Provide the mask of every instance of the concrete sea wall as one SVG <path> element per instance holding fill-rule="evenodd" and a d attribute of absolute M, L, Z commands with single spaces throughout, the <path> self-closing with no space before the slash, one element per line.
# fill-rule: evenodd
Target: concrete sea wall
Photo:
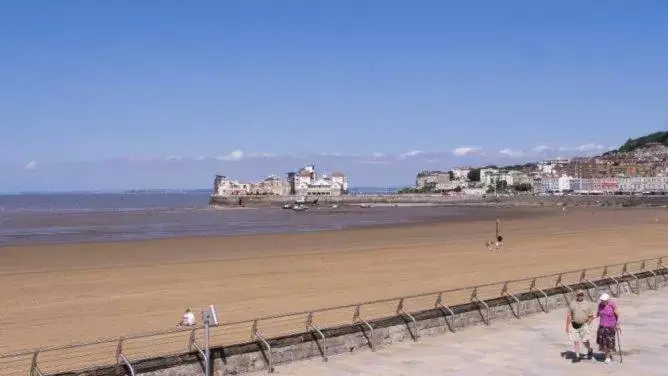
<path fill-rule="evenodd" d="M 341 196 L 321 196 L 318 200 L 318 204 L 334 204 L 352 205 L 365 203 L 376 204 L 395 204 L 428 203 L 440 205 L 455 205 L 476 204 L 499 205 L 555 205 L 578 206 L 617 206 L 622 207 L 645 206 L 668 206 L 668 196 L 568 196 L 537 196 L 529 195 L 489 197 L 453 196 L 414 194 L 402 194 L 400 195 L 366 196 L 345 195 Z M 246 196 L 211 196 L 210 205 L 216 207 L 234 207 L 239 206 L 239 200 L 241 197 L 241 204 L 250 207 L 260 207 L 279 206 L 289 203 L 293 203 L 297 198 L 293 196 L 259 196 L 250 195 Z M 310 202 L 314 199 L 309 197 L 306 201 Z"/>
<path fill-rule="evenodd" d="M 327 360 L 327 356 L 358 351 L 363 351 L 404 341 L 419 341 L 419 337 L 435 335 L 463 329 L 468 326 L 479 325 L 493 325 L 496 320 L 520 319 L 524 316 L 565 307 L 571 298 L 570 290 L 584 289 L 594 301 L 601 292 L 608 292 L 615 296 L 625 295 L 668 286 L 668 269 L 662 268 L 657 270 L 639 272 L 634 275 L 626 274 L 614 279 L 608 278 L 529 292 L 502 296 L 449 307 L 438 307 L 414 313 L 410 316 L 401 311 L 397 316 L 371 321 L 368 326 L 362 323 L 322 329 L 325 341 L 315 332 L 307 332 L 276 338 L 267 339 L 272 351 L 259 342 L 250 342 L 212 349 L 213 376 L 234 375 L 252 371 L 269 370 L 269 364 L 275 367 L 292 362 L 317 357 Z M 141 360 L 132 362 L 136 374 L 146 376 L 186 376 L 203 375 L 203 360 L 196 351 L 177 355 Z M 117 376 L 129 374 L 122 366 L 111 366 L 81 371 L 56 374 L 60 376 Z"/>

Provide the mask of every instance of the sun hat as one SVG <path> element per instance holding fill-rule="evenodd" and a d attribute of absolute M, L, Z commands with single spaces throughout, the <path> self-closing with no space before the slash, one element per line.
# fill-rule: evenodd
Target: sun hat
<path fill-rule="evenodd" d="M 606 293 L 602 293 L 600 297 L 600 301 L 608 301 L 610 298 L 610 296 Z"/>

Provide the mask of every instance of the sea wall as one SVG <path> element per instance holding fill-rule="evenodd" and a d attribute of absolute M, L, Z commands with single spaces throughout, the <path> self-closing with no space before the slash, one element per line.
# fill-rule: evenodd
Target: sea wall
<path fill-rule="evenodd" d="M 616 206 L 623 207 L 646 206 L 668 206 L 668 195 L 662 196 L 621 196 L 617 195 L 603 196 L 580 196 L 576 195 L 564 196 L 537 196 L 531 195 L 478 197 L 472 196 L 453 196 L 414 194 L 398 194 L 396 195 L 370 196 L 344 195 L 340 196 L 321 196 L 318 200 L 318 204 L 335 204 L 352 205 L 368 203 L 373 204 L 395 204 L 428 203 L 440 205 L 456 205 L 475 204 L 498 205 L 554 205 L 577 206 Z M 289 203 L 293 203 L 297 198 L 293 196 L 211 196 L 210 205 L 214 207 L 236 207 L 240 206 L 239 198 L 241 197 L 241 205 L 249 207 L 258 207 L 279 206 Z M 313 198 L 308 197 L 307 202 L 312 202 Z"/>
<path fill-rule="evenodd" d="M 636 274 L 637 279 L 628 274 L 617 278 L 618 284 L 607 278 L 586 283 L 574 284 L 543 290 L 545 296 L 538 292 L 528 292 L 515 295 L 516 301 L 508 295 L 475 302 L 450 307 L 451 312 L 443 308 L 436 308 L 413 313 L 414 323 L 408 315 L 400 315 L 370 322 L 373 332 L 368 327 L 358 324 L 322 329 L 327 344 L 312 331 L 267 340 L 271 345 L 271 353 L 259 343 L 251 342 L 212 349 L 213 376 L 234 375 L 253 371 L 268 370 L 270 359 L 273 367 L 296 361 L 322 356 L 324 361 L 327 356 L 358 351 L 363 351 L 404 341 L 417 340 L 422 336 L 430 336 L 463 329 L 475 325 L 493 325 L 497 320 L 520 319 L 524 316 L 565 307 L 571 298 L 569 289 L 584 289 L 593 301 L 601 292 L 608 292 L 616 296 L 630 294 L 668 286 L 668 270 L 664 268 L 653 272 L 646 271 Z M 203 362 L 198 353 L 193 352 L 132 362 L 136 373 L 145 376 L 194 376 L 203 374 Z M 58 374 L 56 376 L 118 376 L 127 374 L 120 365 Z"/>

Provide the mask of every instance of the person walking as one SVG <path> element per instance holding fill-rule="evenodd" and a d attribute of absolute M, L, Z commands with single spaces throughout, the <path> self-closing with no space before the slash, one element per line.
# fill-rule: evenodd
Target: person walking
<path fill-rule="evenodd" d="M 616 347 L 616 335 L 618 331 L 621 333 L 620 322 L 620 317 L 618 308 L 615 302 L 611 301 L 610 294 L 604 293 L 600 295 L 597 316 L 600 320 L 597 332 L 597 343 L 600 350 L 605 354 L 605 363 L 610 363 L 612 360 L 612 355 L 615 351 Z"/>
<path fill-rule="evenodd" d="M 587 351 L 586 357 L 590 360 L 593 359 L 593 350 L 590 344 L 591 323 L 592 323 L 596 314 L 594 304 L 584 300 L 584 290 L 579 290 L 575 292 L 575 299 L 570 303 L 566 318 L 566 328 L 565 330 L 568 335 L 570 340 L 573 344 L 574 357 L 573 362 L 579 362 L 583 357 L 580 351 L 580 344 L 583 343 Z"/>

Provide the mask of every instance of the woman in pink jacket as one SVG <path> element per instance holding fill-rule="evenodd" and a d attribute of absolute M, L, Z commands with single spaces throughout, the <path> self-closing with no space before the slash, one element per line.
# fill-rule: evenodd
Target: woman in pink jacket
<path fill-rule="evenodd" d="M 610 297 L 607 293 L 603 293 L 600 297 L 600 302 L 598 306 L 598 310 L 597 315 L 600 319 L 599 326 L 597 333 L 597 343 L 600 349 L 605 355 L 605 363 L 610 363 L 612 360 L 612 354 L 616 348 L 616 335 L 618 330 L 620 330 L 619 322 L 620 318 L 617 306 L 615 302 L 610 301 Z"/>

